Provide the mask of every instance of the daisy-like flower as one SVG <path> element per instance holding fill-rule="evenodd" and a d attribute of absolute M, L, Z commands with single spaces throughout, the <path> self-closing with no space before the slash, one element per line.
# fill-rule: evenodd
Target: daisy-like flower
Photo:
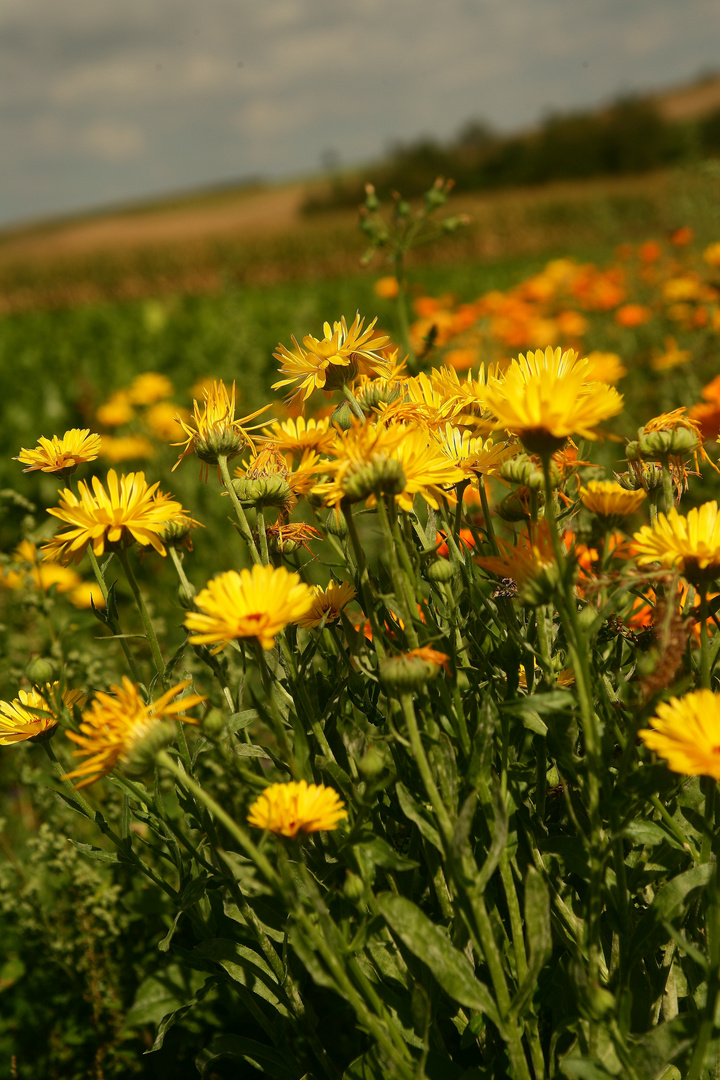
<path fill-rule="evenodd" d="M 151 459 L 155 453 L 154 445 L 145 437 L 137 433 L 120 436 L 105 435 L 103 439 L 101 453 L 103 459 L 113 464 L 129 461 L 135 461 L 143 459 Z"/>
<path fill-rule="evenodd" d="M 305 336 L 301 345 L 292 337 L 294 349 L 290 350 L 280 343 L 273 356 L 281 365 L 280 372 L 287 377 L 273 384 L 273 389 L 299 384 L 287 401 L 292 404 L 303 404 L 317 388 L 328 392 L 339 389 L 359 375 L 387 376 L 391 366 L 381 353 L 389 338 L 374 331 L 376 319 L 363 331 L 364 320 L 358 314 L 349 328 L 344 317 L 332 326 L 327 322 L 323 326 L 324 337 L 320 340 L 311 335 Z"/>
<path fill-rule="evenodd" d="M 366 498 L 368 506 L 376 505 L 377 494 L 382 493 L 394 496 L 402 509 L 411 512 L 416 494 L 420 494 L 434 509 L 438 509 L 442 498 L 454 498 L 449 490 L 464 478 L 463 472 L 448 456 L 429 432 L 402 424 L 388 425 L 355 424 L 340 434 L 334 452 L 334 460 L 322 463 L 322 469 L 334 478 L 329 482 L 317 485 L 313 490 L 322 497 L 327 505 L 336 505 L 344 498 L 359 501 Z"/>
<path fill-rule="evenodd" d="M 236 394 L 234 381 L 229 392 L 222 380 L 213 381 L 209 389 L 205 389 L 203 404 L 194 399 L 192 417 L 187 421 L 178 415 L 178 421 L 187 437 L 184 442 L 175 444 L 184 448 L 174 466 L 173 471 L 185 457 L 194 454 L 206 465 L 217 464 L 219 455 L 230 459 L 237 456 L 248 446 L 255 453 L 255 445 L 250 432 L 260 426 L 246 427 L 249 422 L 271 407 L 266 406 L 240 419 L 235 419 Z"/>
<path fill-rule="evenodd" d="M 326 831 L 336 829 L 340 821 L 348 816 L 343 803 L 335 790 L 322 785 L 307 784 L 305 780 L 297 782 L 277 783 L 266 788 L 251 807 L 247 819 L 249 824 L 288 838 L 294 838 L 300 833 L 306 834 L 317 831 Z"/>
<path fill-rule="evenodd" d="M 327 452 L 334 444 L 336 437 L 336 430 L 331 427 L 328 419 L 306 419 L 301 416 L 283 421 L 276 421 L 271 427 L 263 429 L 263 434 L 273 441 L 273 445 L 284 454 L 303 456 L 306 451 Z"/>
<path fill-rule="evenodd" d="M 79 780 L 76 789 L 85 787 L 111 772 L 118 764 L 127 765 L 136 747 L 163 721 L 174 719 L 193 724 L 198 722 L 181 714 L 207 699 L 197 694 L 191 694 L 174 701 L 191 682 L 186 680 L 170 689 L 157 700 L 149 703 L 144 701 L 137 686 L 124 676 L 121 686 L 110 686 L 110 693 L 98 692 L 89 707 L 83 714 L 80 725 L 80 733 L 66 731 L 67 736 L 80 748 L 72 753 L 74 757 L 88 758 L 79 767 L 63 776 L 64 780 Z"/>
<path fill-rule="evenodd" d="M 134 405 L 147 406 L 172 396 L 174 388 L 172 383 L 168 377 L 159 373 L 150 371 L 141 373 L 135 377 L 127 392 L 129 401 Z"/>
<path fill-rule="evenodd" d="M 58 704 L 59 682 L 46 684 L 42 689 L 36 687 L 28 691 L 20 690 L 17 698 L 10 702 L 0 701 L 0 745 L 8 745 L 19 742 L 38 738 L 55 729 L 59 723 Z M 83 706 L 86 700 L 85 694 L 78 690 L 64 690 L 61 699 L 63 705 L 70 709 L 75 705 Z"/>
<path fill-rule="evenodd" d="M 320 586 L 315 586 L 312 606 L 306 615 L 298 620 L 299 625 L 305 628 L 317 627 L 322 623 L 332 622 L 338 619 L 343 608 L 356 597 L 356 592 L 353 586 L 348 582 L 339 583 L 332 581 L 325 590 Z"/>
<path fill-rule="evenodd" d="M 656 715 L 650 719 L 651 728 L 640 730 L 639 734 L 646 746 L 665 760 L 672 771 L 689 775 L 704 775 L 720 781 L 720 697 L 707 689 L 702 689 L 686 695 L 682 698 L 673 697 L 657 706 Z"/>
<path fill-rule="evenodd" d="M 502 463 L 517 452 L 517 444 L 510 444 L 506 442 L 495 442 L 491 439 L 474 438 L 468 430 L 462 430 L 449 423 L 440 429 L 438 436 L 442 448 L 451 460 L 463 471 L 465 479 L 475 480 L 481 475 L 496 475 Z"/>
<path fill-rule="evenodd" d="M 200 611 L 188 612 L 185 618 L 185 626 L 191 631 L 190 642 L 194 644 L 216 644 L 215 653 L 221 651 L 230 641 L 238 639 L 256 639 L 264 649 L 272 649 L 275 637 L 288 623 L 296 622 L 308 613 L 313 603 L 313 589 L 301 581 L 298 575 L 281 568 L 256 565 L 250 570 L 228 571 L 211 580 L 197 596 L 195 602 Z"/>
<path fill-rule="evenodd" d="M 35 449 L 21 449 L 20 453 L 15 459 L 26 465 L 24 472 L 39 471 L 55 474 L 64 479 L 72 475 L 79 465 L 95 460 L 100 452 L 102 439 L 99 435 L 90 433 L 90 429 L 70 429 L 62 437 L 54 436 L 49 439 L 41 436 L 38 445 Z"/>
<path fill-rule="evenodd" d="M 659 512 L 655 526 L 644 526 L 634 534 L 632 550 L 639 566 L 646 566 L 658 562 L 664 568 L 675 569 L 687 580 L 694 585 L 701 585 L 720 577 L 720 516 L 717 502 L 713 500 L 690 510 L 685 518 L 672 506 L 667 515 Z"/>
<path fill-rule="evenodd" d="M 613 481 L 589 481 L 587 485 L 580 487 L 579 495 L 583 506 L 600 517 L 607 519 L 618 519 L 632 514 L 637 511 L 645 498 L 645 493 L 642 488 L 635 491 L 627 490 L 618 483 Z"/>
<path fill-rule="evenodd" d="M 70 527 L 43 546 L 45 558 L 65 563 L 78 562 L 90 544 L 96 556 L 102 556 L 107 548 L 123 548 L 135 543 L 146 547 L 150 546 L 163 557 L 167 552 L 160 537 L 169 521 L 188 517 L 180 504 L 169 496 L 158 493 L 158 483 L 148 485 L 142 472 L 119 476 L 111 469 L 107 477 L 107 491 L 97 476 L 92 479 L 92 490 L 82 481 L 78 485 L 79 497 L 67 488 L 60 493 L 60 506 L 47 511 Z"/>
<path fill-rule="evenodd" d="M 619 413 L 622 408 L 622 397 L 614 387 L 594 381 L 591 367 L 586 359 L 580 360 L 572 349 L 566 352 L 548 347 L 515 359 L 503 376 L 491 378 L 486 391 L 487 406 L 496 417 L 495 428 L 508 430 L 517 435 L 531 453 L 548 454 L 561 448 L 573 433 L 594 441 L 597 437 L 596 428 L 601 422 Z"/>

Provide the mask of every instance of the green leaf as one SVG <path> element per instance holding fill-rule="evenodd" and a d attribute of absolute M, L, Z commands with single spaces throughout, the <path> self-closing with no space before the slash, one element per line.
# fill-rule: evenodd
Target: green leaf
<path fill-rule="evenodd" d="M 252 949 L 229 939 L 215 938 L 200 942 L 195 946 L 194 953 L 204 958 L 218 963 L 234 981 L 244 986 L 250 991 L 273 1004 L 283 1015 L 287 1015 L 287 998 L 274 973 L 265 960 Z"/>
<path fill-rule="evenodd" d="M 550 898 L 548 887 L 542 875 L 531 864 L 526 875 L 524 901 L 525 931 L 530 967 L 540 969 L 552 953 Z"/>
<path fill-rule="evenodd" d="M 193 997 L 183 1005 L 163 1017 L 158 1026 L 155 1039 L 151 1047 L 143 1053 L 148 1054 L 161 1049 L 167 1031 L 201 1001 L 206 997 L 210 990 L 215 988 L 216 982 L 214 978 L 208 978 Z"/>
<path fill-rule="evenodd" d="M 207 978 L 207 973 L 186 971 L 178 964 L 171 964 L 165 969 L 150 976 L 143 981 L 137 991 L 134 1002 L 125 1017 L 122 1027 L 127 1028 L 159 1023 L 164 1017 L 182 1007 L 195 1001 L 195 996 Z"/>
<path fill-rule="evenodd" d="M 509 712 L 515 715 L 522 715 L 528 713 L 541 715 L 545 713 L 555 714 L 564 711 L 572 711 L 574 700 L 573 694 L 564 690 L 557 690 L 511 699 L 500 704 L 500 711 Z"/>
<path fill-rule="evenodd" d="M 602 1066 L 593 1062 L 576 1059 L 566 1059 L 561 1064 L 561 1069 L 564 1076 L 571 1080 L 615 1080 L 616 1074 L 610 1073 Z"/>
<path fill-rule="evenodd" d="M 630 943 L 628 963 L 635 956 L 644 952 L 648 945 L 649 940 L 659 928 L 664 931 L 663 924 L 673 919 L 684 908 L 687 896 L 696 889 L 702 889 L 708 884 L 714 871 L 713 863 L 704 863 L 696 866 L 672 879 L 658 891 L 646 913 L 640 918 Z"/>
<path fill-rule="evenodd" d="M 623 836 L 636 843 L 644 845 L 656 845 L 666 842 L 679 849 L 684 850 L 683 846 L 674 835 L 665 830 L 661 825 L 652 821 L 633 821 L 628 824 L 623 832 Z"/>
<path fill-rule="evenodd" d="M 395 789 L 401 809 L 405 816 L 417 826 L 422 836 L 438 850 L 442 853 L 443 849 L 438 830 L 431 824 L 424 815 L 421 807 L 401 782 L 397 782 Z"/>
<path fill-rule="evenodd" d="M 427 965 L 435 979 L 446 993 L 458 1003 L 485 1013 L 499 1026 L 499 1019 L 493 999 L 487 987 L 476 977 L 468 958 L 454 947 L 445 933 L 429 919 L 409 900 L 393 893 L 385 892 L 377 896 L 378 908 L 394 933 L 415 956 Z"/>
<path fill-rule="evenodd" d="M 684 1013 L 665 1023 L 659 1024 L 640 1038 L 631 1040 L 631 1060 L 639 1080 L 653 1080 L 661 1074 L 661 1070 L 679 1059 L 683 1053 L 692 1047 L 697 1037 L 697 1019 Z"/>
<path fill-rule="evenodd" d="M 251 1039 L 235 1035 L 221 1035 L 214 1037 L 209 1047 L 201 1052 L 196 1059 L 196 1065 L 202 1078 L 212 1074 L 214 1065 L 223 1058 L 247 1061 L 264 1076 L 276 1080 L 300 1080 L 304 1072 L 303 1067 L 287 1055 L 274 1048 Z"/>
<path fill-rule="evenodd" d="M 543 737 L 546 737 L 548 729 L 546 724 L 540 718 L 538 713 L 531 710 L 521 712 L 521 719 L 524 727 L 528 730 Z"/>
<path fill-rule="evenodd" d="M 505 804 L 497 784 L 494 784 L 492 791 L 494 818 L 492 833 L 492 843 L 489 851 L 476 879 L 472 884 L 475 891 L 480 893 L 484 891 L 498 864 L 507 842 L 508 832 L 508 819 Z"/>
<path fill-rule="evenodd" d="M 89 844 L 77 841 L 68 837 L 69 842 L 79 851 L 89 858 L 104 863 L 116 863 L 119 861 L 117 852 L 108 852 Z"/>
<path fill-rule="evenodd" d="M 356 847 L 363 856 L 373 864 L 389 869 L 400 871 L 407 871 L 417 868 L 420 864 L 416 861 L 407 858 L 396 852 L 382 837 L 374 837 L 371 841 L 359 843 Z"/>

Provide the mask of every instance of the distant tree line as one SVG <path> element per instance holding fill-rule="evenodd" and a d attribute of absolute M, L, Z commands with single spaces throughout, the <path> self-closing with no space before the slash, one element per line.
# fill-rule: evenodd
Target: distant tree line
<path fill-rule="evenodd" d="M 453 141 L 444 144 L 427 136 L 407 144 L 396 144 L 385 161 L 368 170 L 362 177 L 335 175 L 325 187 L 309 192 L 303 208 L 308 213 L 359 204 L 364 198 L 364 182 L 371 179 L 381 198 L 396 190 L 408 198 L 427 190 L 438 175 L 454 178 L 459 191 L 489 190 L 516 185 L 538 185 L 554 180 L 635 174 L 720 154 L 720 110 L 692 122 L 666 121 L 652 104 L 639 100 L 622 100 L 600 112 L 592 111 L 550 116 L 536 132 L 506 137 L 493 132 L 489 126 L 480 122 L 469 123 Z"/>

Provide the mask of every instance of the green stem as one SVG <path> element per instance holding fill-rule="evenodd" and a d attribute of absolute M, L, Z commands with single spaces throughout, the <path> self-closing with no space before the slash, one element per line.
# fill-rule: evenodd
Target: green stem
<path fill-rule="evenodd" d="M 370 578 L 363 548 L 358 533 L 351 505 L 343 502 L 341 508 L 348 526 L 348 534 L 353 551 L 358 573 L 358 583 L 364 612 L 370 623 L 373 635 L 373 644 L 379 660 L 383 660 L 385 656 L 385 649 L 381 640 L 376 608 L 370 589 Z"/>
<path fill-rule="evenodd" d="M 126 550 L 122 549 L 117 552 L 118 559 L 124 571 L 137 606 L 140 613 L 146 637 L 150 646 L 153 659 L 157 672 L 161 679 L 165 678 L 165 665 L 154 628 L 141 593 Z"/>
<path fill-rule="evenodd" d="M 247 855 L 251 859 L 273 887 L 278 888 L 280 883 L 277 873 L 263 853 L 256 846 L 244 828 L 237 824 L 212 797 L 194 780 L 186 772 L 165 750 L 158 752 L 157 762 L 174 775 L 186 789 L 198 799 L 222 824 Z"/>
<path fill-rule="evenodd" d="M 662 484 L 664 509 L 666 515 L 674 505 L 674 497 L 672 475 L 667 454 L 662 460 Z"/>
<path fill-rule="evenodd" d="M 433 777 L 431 768 L 421 738 L 417 723 L 412 696 L 408 694 L 401 694 L 400 701 L 413 755 L 424 786 L 442 834 L 444 843 L 446 847 L 450 846 L 453 834 L 453 826 L 448 812 L 443 802 Z"/>
<path fill-rule="evenodd" d="M 412 593 L 412 602 L 409 595 L 409 585 L 405 572 L 400 566 L 398 555 L 397 541 L 391 526 L 387 507 L 383 497 L 379 496 L 377 502 L 377 510 L 382 530 L 386 540 L 386 549 L 390 563 L 395 595 L 398 600 L 405 626 L 404 631 L 408 642 L 412 648 L 417 648 L 419 643 L 413 621 L 413 606 L 416 594 Z"/>
<path fill-rule="evenodd" d="M 364 423 L 366 419 L 365 415 L 352 390 L 348 384 L 343 384 L 342 392 L 356 418 Z"/>
<path fill-rule="evenodd" d="M 394 266 L 396 280 L 398 284 L 398 291 L 396 299 L 396 308 L 401 337 L 407 353 L 408 369 L 413 374 L 417 368 L 417 359 L 411 343 L 405 284 L 404 253 L 403 248 L 398 248 L 395 253 Z"/>
<path fill-rule="evenodd" d="M 241 534 L 248 545 L 253 563 L 258 564 L 262 562 L 245 513 L 236 493 L 229 472 L 227 455 L 218 455 L 218 465 L 224 485 L 233 505 Z"/>
<path fill-rule="evenodd" d="M 119 641 L 132 675 L 133 681 L 138 685 L 141 680 L 134 658 L 125 639 L 120 634 L 121 627 L 114 622 L 111 627 L 113 635 L 117 637 Z M 89 545 L 87 551 L 93 572 L 104 599 L 106 607 L 106 612 L 109 612 L 108 602 L 109 592 L 105 581 L 103 572 L 93 551 Z"/>
<path fill-rule="evenodd" d="M 256 518 L 260 543 L 260 552 L 263 565 L 269 565 L 269 558 L 267 536 L 265 520 L 262 505 L 258 505 Z"/>

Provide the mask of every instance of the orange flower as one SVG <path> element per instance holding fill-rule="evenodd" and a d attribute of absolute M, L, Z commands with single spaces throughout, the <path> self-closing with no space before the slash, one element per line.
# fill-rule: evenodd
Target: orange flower
<path fill-rule="evenodd" d="M 475 540 L 471 529 L 461 529 L 458 542 L 458 546 L 462 549 L 464 547 L 468 549 L 475 547 Z M 436 542 L 440 545 L 436 550 L 436 554 L 441 557 L 449 557 L 449 550 L 446 535 L 442 532 L 438 532 Z"/>
<path fill-rule="evenodd" d="M 634 303 L 630 303 L 619 308 L 615 313 L 615 321 L 620 325 L 626 328 L 633 328 L 649 321 L 652 316 L 652 312 L 650 308 L 646 306 Z"/>

